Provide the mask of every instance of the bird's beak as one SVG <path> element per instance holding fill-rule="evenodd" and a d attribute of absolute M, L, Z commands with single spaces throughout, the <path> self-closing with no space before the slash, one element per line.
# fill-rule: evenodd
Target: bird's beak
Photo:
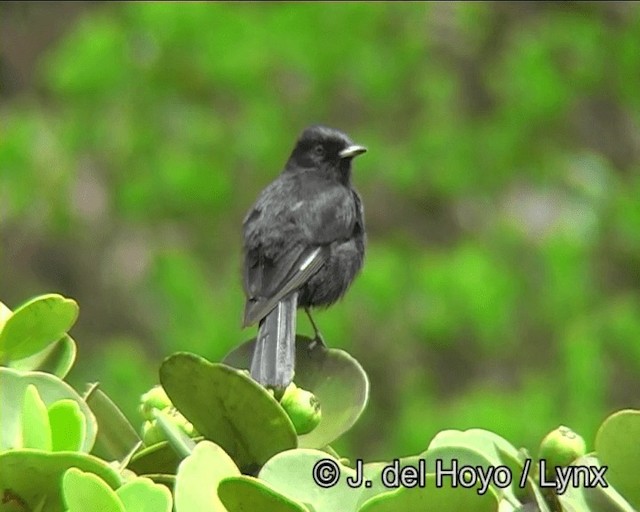
<path fill-rule="evenodd" d="M 348 158 L 352 158 L 366 152 L 367 148 L 357 145 L 351 145 L 339 152 L 338 155 L 341 159 Z"/>

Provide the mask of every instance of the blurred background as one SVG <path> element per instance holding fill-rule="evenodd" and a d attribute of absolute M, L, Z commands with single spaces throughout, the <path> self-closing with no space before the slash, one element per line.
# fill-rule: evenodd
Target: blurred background
<path fill-rule="evenodd" d="M 591 447 L 600 421 L 616 409 L 640 405 L 640 4 L 619 2 L 417 3 L 1 3 L 0 8 L 0 299 L 12 309 L 36 294 L 56 291 L 79 301 L 80 318 L 71 332 L 80 349 L 69 381 L 81 390 L 87 381 L 98 381 L 136 424 L 138 395 L 156 383 L 160 360 L 173 351 L 193 351 L 215 362 L 256 331 L 239 329 L 244 300 L 240 275 L 241 222 L 260 190 L 279 173 L 301 129 L 318 122 L 342 129 L 370 150 L 355 162 L 354 181 L 364 200 L 369 241 L 364 271 L 341 303 L 315 316 L 329 345 L 349 351 L 364 367 L 371 379 L 370 405 L 361 420 L 335 447 L 350 458 L 385 459 L 421 452 L 441 429 L 486 427 L 535 452 L 546 432 L 563 423 L 584 435 Z M 299 315 L 299 332 L 312 333 L 305 315 Z"/>

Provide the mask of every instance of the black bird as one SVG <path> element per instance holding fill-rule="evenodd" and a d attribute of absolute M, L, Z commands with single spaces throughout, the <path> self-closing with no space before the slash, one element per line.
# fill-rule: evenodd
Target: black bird
<path fill-rule="evenodd" d="M 259 322 L 259 329 L 251 366 L 251 377 L 264 386 L 282 390 L 292 381 L 295 361 L 296 310 L 300 307 L 305 309 L 315 331 L 316 341 L 324 343 L 309 311 L 310 307 L 329 306 L 341 298 L 363 265 L 366 240 L 362 201 L 351 183 L 352 158 L 365 152 L 366 148 L 354 144 L 348 136 L 338 130 L 322 126 L 311 126 L 302 132 L 281 174 L 263 190 L 243 222 L 244 256 L 243 276 L 246 299 L 243 327 Z"/>

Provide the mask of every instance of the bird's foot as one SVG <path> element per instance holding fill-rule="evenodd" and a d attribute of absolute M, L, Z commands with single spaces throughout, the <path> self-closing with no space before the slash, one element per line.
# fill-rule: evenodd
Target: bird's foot
<path fill-rule="evenodd" d="M 308 348 L 309 350 L 313 350 L 318 346 L 322 347 L 323 348 L 327 348 L 327 345 L 323 337 L 319 331 L 316 331 L 315 335 L 312 341 L 309 345 Z"/>
<path fill-rule="evenodd" d="M 314 331 L 314 338 L 312 342 L 309 346 L 309 350 L 313 350 L 317 345 L 319 345 L 324 348 L 328 347 L 327 346 L 322 335 L 321 334 L 316 324 L 311 315 L 310 309 L 307 307 L 305 311 L 308 317 Z"/>

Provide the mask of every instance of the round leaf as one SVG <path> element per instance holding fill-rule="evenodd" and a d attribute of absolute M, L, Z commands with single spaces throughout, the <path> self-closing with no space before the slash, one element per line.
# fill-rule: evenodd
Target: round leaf
<path fill-rule="evenodd" d="M 503 489 L 494 487 L 498 495 L 506 495 L 510 502 L 518 502 L 514 490 L 518 485 L 518 481 L 522 468 L 520 463 L 517 449 L 507 441 L 498 435 L 490 431 L 482 429 L 471 429 L 464 431 L 452 429 L 439 432 L 432 440 L 427 451 L 423 454 L 427 463 L 427 471 L 431 472 L 435 470 L 434 461 L 439 458 L 448 464 L 455 459 L 460 467 L 467 465 L 478 465 L 487 470 L 491 470 L 496 467 L 503 466 L 507 467 L 514 480 L 511 486 Z"/>
<path fill-rule="evenodd" d="M 131 458 L 127 468 L 139 475 L 165 474 L 172 475 L 176 473 L 180 460 L 175 452 L 166 440 L 140 450 Z"/>
<path fill-rule="evenodd" d="M 422 455 L 425 467 L 427 473 L 435 473 L 440 467 L 440 470 L 448 470 L 453 469 L 455 465 L 459 469 L 465 466 L 488 468 L 495 467 L 483 454 L 476 450 L 463 446 L 442 446 L 430 449 Z"/>
<path fill-rule="evenodd" d="M 174 474 L 152 473 L 148 473 L 144 477 L 149 479 L 155 483 L 162 485 L 168 489 L 173 490 L 175 487 L 176 478 Z"/>
<path fill-rule="evenodd" d="M 606 477 L 609 484 L 614 486 L 619 493 L 636 509 L 640 509 L 640 480 L 638 476 L 638 469 L 640 465 L 640 410 L 622 410 L 608 417 L 601 426 L 596 436 L 595 447 L 598 458 L 603 465 L 608 466 Z"/>
<path fill-rule="evenodd" d="M 79 450 L 83 443 L 86 434 L 86 419 L 80 410 L 78 403 L 72 400 L 64 399 L 56 402 L 49 408 L 48 413 L 49 422 L 51 427 L 52 443 L 52 451 L 75 451 Z"/>
<path fill-rule="evenodd" d="M 338 349 L 329 349 L 313 342 L 310 338 L 303 336 L 296 336 L 296 367 L 294 381 L 300 387 L 312 392 L 320 402 L 322 418 L 318 426 L 308 434 L 299 436 L 298 445 L 302 448 L 321 448 L 331 443 L 351 428 L 362 413 L 368 402 L 369 382 L 366 374 L 358 362 L 346 352 Z M 241 345 L 225 357 L 224 362 L 238 368 L 249 369 L 255 343 L 255 339 Z"/>
<path fill-rule="evenodd" d="M 52 447 L 52 442 L 51 429 L 46 406 L 39 395 L 36 387 L 32 384 L 27 387 L 24 398 L 22 410 L 22 445 L 19 447 L 38 449 L 38 450 L 51 451 Z"/>
<path fill-rule="evenodd" d="M 48 345 L 57 341 L 70 329 L 77 319 L 79 309 L 77 303 L 73 300 L 65 298 L 57 294 L 49 294 L 36 297 L 21 306 L 9 317 L 0 333 L 0 361 L 6 362 L 31 356 L 41 351 Z"/>
<path fill-rule="evenodd" d="M 171 493 L 164 485 L 156 484 L 150 479 L 140 477 L 128 482 L 117 490 L 116 494 L 120 499 L 124 505 L 126 512 L 171 512 L 172 504 L 172 498 Z"/>
<path fill-rule="evenodd" d="M 568 510 L 592 510 L 600 512 L 634 512 L 634 508 L 622 498 L 613 486 L 605 487 L 601 485 L 594 485 L 585 487 L 583 477 L 579 477 L 579 486 L 574 486 L 573 482 L 569 481 L 565 492 L 557 496 L 559 502 Z M 575 460 L 571 465 L 573 467 L 589 467 L 600 468 L 601 464 L 595 456 L 589 455 L 585 455 Z"/>
<path fill-rule="evenodd" d="M 176 477 L 175 496 L 176 512 L 188 512 L 192 511 L 211 512 L 218 512 L 226 510 L 215 492 L 221 480 L 229 476 L 235 476 L 241 474 L 233 461 L 222 448 L 209 441 L 203 441 L 197 444 L 191 455 L 187 457 L 180 463 Z"/>
<path fill-rule="evenodd" d="M 75 468 L 71 468 L 65 472 L 63 479 L 63 493 L 68 512 L 127 512 L 123 504 L 114 491 L 101 479 L 96 475 L 92 473 L 86 473 Z"/>
<path fill-rule="evenodd" d="M 371 482 L 370 486 L 365 485 L 364 489 L 359 497 L 356 509 L 358 510 L 360 506 L 372 497 L 391 490 L 389 486 L 383 481 L 382 474 L 385 469 L 389 467 L 390 462 L 374 462 L 363 465 L 363 474 L 365 478 Z M 418 467 L 420 462 L 421 456 L 411 456 L 403 458 L 397 460 L 397 469 L 399 473 L 405 467 L 409 466 Z M 396 462 L 393 460 L 394 470 Z"/>
<path fill-rule="evenodd" d="M 308 509 L 301 504 L 289 499 L 281 494 L 273 490 L 269 486 L 257 479 L 246 476 L 239 476 L 225 479 L 220 484 L 218 488 L 218 494 L 224 506 L 228 512 L 258 511 L 281 512 L 308 512 Z"/>
<path fill-rule="evenodd" d="M 42 512 L 62 512 L 64 508 L 62 493 L 62 479 L 65 472 L 70 468 L 74 467 L 97 475 L 114 489 L 120 485 L 120 477 L 106 462 L 87 454 L 68 452 L 46 452 L 38 450 L 23 449 L 6 451 L 0 454 L 0 489 L 10 489 L 33 510 L 38 510 L 37 505 L 45 496 L 46 505 Z"/>
<path fill-rule="evenodd" d="M 0 367 L 0 419 L 0 451 L 20 446 L 20 434 L 22 426 L 21 409 L 27 387 L 32 384 L 36 387 L 41 398 L 47 407 L 62 399 L 71 399 L 78 403 L 80 410 L 86 419 L 86 435 L 80 451 L 87 452 L 91 450 L 96 438 L 97 425 L 95 417 L 85 402 L 73 388 L 63 381 L 53 375 L 40 372 L 24 372 L 8 368 Z"/>
<path fill-rule="evenodd" d="M 358 512 L 410 512 L 419 511 L 456 512 L 470 510 L 477 512 L 498 512 L 498 499 L 491 490 L 484 494 L 478 494 L 475 488 L 453 487 L 446 485 L 436 488 L 436 477 L 432 474 L 427 474 L 425 480 L 425 486 L 409 488 L 402 487 L 397 490 L 377 495 L 364 503 Z"/>
<path fill-rule="evenodd" d="M 67 375 L 74 363 L 77 351 L 75 341 L 68 335 L 64 335 L 61 339 L 49 345 L 42 350 L 26 358 L 10 361 L 9 367 L 25 371 L 40 371 L 54 374 L 62 379 Z"/>
<path fill-rule="evenodd" d="M 495 465 L 505 464 L 513 462 L 512 460 L 505 460 L 504 454 L 508 455 L 511 459 L 518 460 L 518 450 L 507 441 L 493 432 L 481 429 L 471 429 L 464 431 L 452 429 L 441 431 L 435 436 L 430 443 L 427 451 L 441 447 L 466 447 L 476 451 L 483 455 L 489 462 Z"/>
<path fill-rule="evenodd" d="M 267 462 L 259 473 L 259 479 L 270 485 L 272 489 L 297 502 L 310 504 L 316 512 L 332 512 L 338 510 L 345 512 L 356 510 L 361 494 L 367 490 L 365 486 L 352 488 L 347 483 L 346 478 L 356 478 L 356 471 L 341 464 L 334 458 L 322 451 L 311 449 L 296 449 L 279 453 Z M 326 488 L 319 486 L 313 479 L 314 466 L 322 460 L 327 472 L 337 468 L 340 474 L 339 479 L 333 486 Z"/>
<path fill-rule="evenodd" d="M 250 471 L 260 466 L 276 453 L 296 446 L 296 436 L 291 422 L 276 400 L 264 389 L 243 372 L 222 364 L 213 364 L 198 356 L 186 353 L 177 353 L 166 359 L 160 368 L 160 381 L 175 407 L 183 414 L 204 437 L 220 445 L 238 464 L 244 470 Z"/>

